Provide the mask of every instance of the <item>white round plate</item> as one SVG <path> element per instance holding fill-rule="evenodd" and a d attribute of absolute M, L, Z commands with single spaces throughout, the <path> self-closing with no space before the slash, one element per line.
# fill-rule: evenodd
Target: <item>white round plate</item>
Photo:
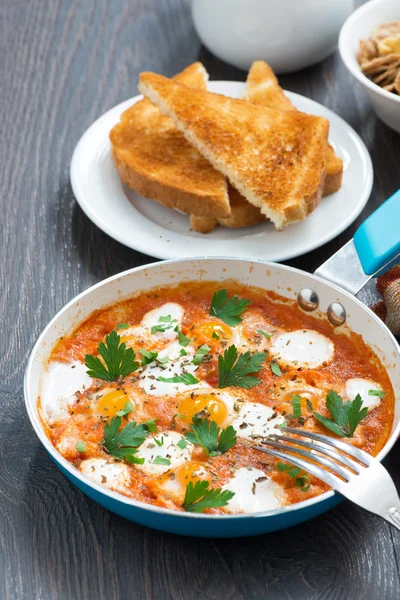
<path fill-rule="evenodd" d="M 330 142 L 344 162 L 343 185 L 337 193 L 322 199 L 318 208 L 305 221 L 291 225 L 278 233 L 269 221 L 249 228 L 238 229 L 218 228 L 208 234 L 200 234 L 189 229 L 189 217 L 143 197 L 122 185 L 113 162 L 109 137 L 110 130 L 119 120 L 121 113 L 141 98 L 141 95 L 128 100 L 111 109 L 101 117 L 84 133 L 74 152 L 71 165 L 71 184 L 78 202 L 85 213 L 97 226 L 116 240 L 129 247 L 158 258 L 188 258 L 207 255 L 282 261 L 304 254 L 326 243 L 338 235 L 354 221 L 363 209 L 370 195 L 373 178 L 372 163 L 366 147 L 358 135 L 345 121 L 323 106 L 309 99 L 291 92 L 285 92 L 296 107 L 303 112 L 324 116 L 330 121 Z M 225 81 L 211 81 L 208 90 L 236 98 L 241 98 L 245 83 Z"/>

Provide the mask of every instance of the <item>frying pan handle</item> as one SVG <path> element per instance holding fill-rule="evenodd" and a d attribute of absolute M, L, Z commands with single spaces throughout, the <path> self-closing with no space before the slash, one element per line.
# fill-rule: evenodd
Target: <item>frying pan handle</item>
<path fill-rule="evenodd" d="M 357 230 L 353 239 L 349 242 L 315 271 L 315 275 L 323 278 L 344 288 L 354 294 L 358 293 L 361 289 L 371 278 L 383 273 L 400 260 L 400 189 L 369 216 Z"/>
<path fill-rule="evenodd" d="M 398 190 L 369 217 L 363 222 L 354 235 L 354 244 L 364 272 L 368 275 L 374 276 L 379 273 L 382 273 L 389 269 L 400 255 L 400 190 Z"/>

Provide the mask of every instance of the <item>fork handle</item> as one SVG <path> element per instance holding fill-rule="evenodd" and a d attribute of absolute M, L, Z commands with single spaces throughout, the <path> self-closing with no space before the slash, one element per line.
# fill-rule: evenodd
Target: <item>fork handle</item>
<path fill-rule="evenodd" d="M 390 507 L 387 514 L 384 518 L 388 521 L 398 529 L 400 530 L 400 508 L 393 506 L 394 507 Z"/>

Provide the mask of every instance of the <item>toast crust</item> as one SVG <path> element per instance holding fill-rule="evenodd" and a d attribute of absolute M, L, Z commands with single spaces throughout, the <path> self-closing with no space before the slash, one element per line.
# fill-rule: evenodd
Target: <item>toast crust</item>
<path fill-rule="evenodd" d="M 225 217 L 231 214 L 225 177 L 191 146 L 177 129 L 171 119 L 165 116 L 147 99 L 143 99 L 132 106 L 121 115 L 120 123 L 111 130 L 110 137 L 114 161 L 122 181 L 142 195 L 168 207 L 177 209 L 188 214 L 209 217 Z M 207 74 L 201 63 L 195 63 L 173 78 L 177 81 L 184 81 L 188 85 L 205 89 L 207 84 Z"/>
<path fill-rule="evenodd" d="M 163 113 L 172 118 L 177 127 L 214 167 L 222 172 L 242 195 L 272 221 L 277 229 L 303 219 L 315 209 L 321 199 L 325 175 L 326 149 L 329 122 L 324 118 L 304 114 L 298 111 L 279 111 L 186 86 L 153 73 L 141 73 L 139 90 L 159 107 Z"/>

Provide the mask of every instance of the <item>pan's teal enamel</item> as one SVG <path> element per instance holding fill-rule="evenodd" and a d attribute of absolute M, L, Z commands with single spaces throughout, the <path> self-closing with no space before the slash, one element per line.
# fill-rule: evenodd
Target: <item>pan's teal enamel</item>
<path fill-rule="evenodd" d="M 400 354 L 397 342 L 380 319 L 349 293 L 317 277 L 283 265 L 238 259 L 201 258 L 188 260 L 167 261 L 136 268 L 110 278 L 94 286 L 75 298 L 56 315 L 40 336 L 29 358 L 24 383 L 26 408 L 33 427 L 42 444 L 65 476 L 86 495 L 105 508 L 127 519 L 152 528 L 176 534 L 207 537 L 235 537 L 255 535 L 287 528 L 315 517 L 336 505 L 341 499 L 340 495 L 329 492 L 297 504 L 271 511 L 252 514 L 218 515 L 193 514 L 156 507 L 136 501 L 112 491 L 92 481 L 59 454 L 44 432 L 38 409 L 38 397 L 40 393 L 40 382 L 44 367 L 54 345 L 60 337 L 71 332 L 95 310 L 128 298 L 151 288 L 191 281 L 212 281 L 223 282 L 231 278 L 242 284 L 255 286 L 267 290 L 275 290 L 295 301 L 300 291 L 305 288 L 310 288 L 318 294 L 321 317 L 325 319 L 328 307 L 334 301 L 342 303 L 348 316 L 346 326 L 363 336 L 366 343 L 373 347 L 386 368 L 397 393 L 394 424 L 390 438 L 377 458 L 382 459 L 394 444 L 400 432 Z"/>

